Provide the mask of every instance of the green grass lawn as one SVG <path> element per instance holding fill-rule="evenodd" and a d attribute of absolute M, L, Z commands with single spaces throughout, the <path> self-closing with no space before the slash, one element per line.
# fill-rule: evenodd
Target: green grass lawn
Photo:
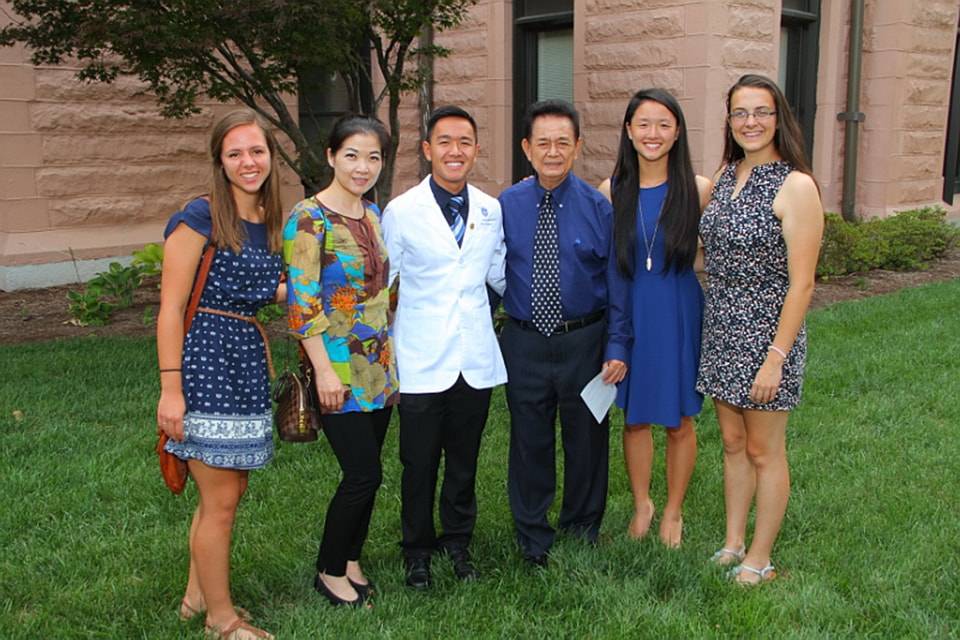
<path fill-rule="evenodd" d="M 619 410 L 611 430 L 610 492 L 602 542 L 596 549 L 561 538 L 547 571 L 526 569 L 515 550 L 506 494 L 508 419 L 501 389 L 495 395 L 484 442 L 478 486 L 480 513 L 473 550 L 483 575 L 479 583 L 459 584 L 444 558 L 434 561 L 435 587 L 424 595 L 405 589 L 399 551 L 399 468 L 396 427 L 392 425 L 384 455 L 386 469 L 363 562 L 380 589 L 374 612 L 332 609 L 311 589 L 311 577 L 324 509 L 338 480 L 338 468 L 326 442 L 280 446 L 273 464 L 251 476 L 251 488 L 238 516 L 233 557 L 234 598 L 280 638 L 571 638 L 824 637 L 945 638 L 960 634 L 960 440 L 960 284 L 960 280 L 822 309 L 809 315 L 810 354 L 804 400 L 788 426 L 794 492 L 773 558 L 783 574 L 777 582 L 750 591 L 727 584 L 706 559 L 723 541 L 721 445 L 712 409 L 706 408 L 699 421 L 700 457 L 686 504 L 684 546 L 667 551 L 653 538 L 637 543 L 624 536 L 632 505 L 622 464 Z M 193 485 L 179 498 L 167 493 L 156 468 L 154 413 L 158 390 L 153 340 L 96 338 L 0 347 L 0 497 L 0 638 L 200 638 L 203 623 L 180 624 L 174 613 L 185 583 L 187 522 L 196 500 Z M 662 449 L 654 474 L 654 499 L 664 502 Z M 279 348 L 281 361 L 292 351 Z"/>

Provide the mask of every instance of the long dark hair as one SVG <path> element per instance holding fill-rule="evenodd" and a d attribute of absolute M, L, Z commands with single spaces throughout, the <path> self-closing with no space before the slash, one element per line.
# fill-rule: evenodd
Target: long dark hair
<path fill-rule="evenodd" d="M 667 108 L 675 117 L 677 124 L 677 138 L 668 154 L 668 188 L 661 214 L 661 224 L 665 245 L 664 273 L 672 267 L 677 271 L 692 267 L 696 254 L 700 206 L 695 174 L 692 167 L 684 116 L 677 100 L 667 91 L 655 88 L 639 90 L 629 102 L 624 116 L 616 164 L 611 182 L 611 192 L 614 211 L 614 238 L 618 269 L 626 276 L 633 276 L 635 263 L 637 211 L 639 195 L 639 166 L 638 153 L 627 133 L 627 128 L 640 104 L 645 101 L 657 102 Z"/>
<path fill-rule="evenodd" d="M 813 178 L 812 170 L 807 155 L 804 141 L 799 124 L 783 93 L 773 80 L 758 74 L 747 74 L 740 77 L 727 93 L 726 102 L 727 117 L 725 123 L 725 137 L 722 166 L 733 164 L 744 157 L 744 152 L 733 136 L 732 129 L 729 119 L 732 97 L 736 90 L 747 87 L 767 90 L 773 98 L 777 121 L 777 125 L 774 138 L 774 144 L 780 156 L 796 170 L 806 174 Z"/>

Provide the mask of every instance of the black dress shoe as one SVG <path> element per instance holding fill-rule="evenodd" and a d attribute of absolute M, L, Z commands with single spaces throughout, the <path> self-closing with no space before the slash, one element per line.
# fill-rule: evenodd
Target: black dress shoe
<path fill-rule="evenodd" d="M 356 607 L 361 607 L 364 603 L 364 598 L 360 595 L 354 600 L 346 600 L 339 597 L 331 591 L 323 581 L 319 574 L 315 574 L 314 589 L 326 598 L 332 606 L 340 606 L 342 605 Z"/>
<path fill-rule="evenodd" d="M 406 584 L 411 587 L 418 590 L 424 590 L 430 587 L 431 583 L 430 564 L 430 557 L 412 557 L 405 559 L 406 565 Z"/>
<path fill-rule="evenodd" d="M 472 563 L 469 551 L 465 548 L 455 548 L 446 550 L 449 556 L 453 566 L 454 572 L 457 578 L 463 581 L 473 581 L 479 578 L 479 572 Z"/>
<path fill-rule="evenodd" d="M 540 568 L 546 568 L 548 564 L 548 554 L 546 553 L 536 555 L 525 555 L 523 560 L 529 564 L 529 565 Z"/>
<path fill-rule="evenodd" d="M 369 581 L 365 584 L 358 583 L 348 578 L 348 580 L 353 587 L 357 592 L 361 599 L 365 601 L 369 600 L 375 592 L 375 587 L 373 582 Z"/>

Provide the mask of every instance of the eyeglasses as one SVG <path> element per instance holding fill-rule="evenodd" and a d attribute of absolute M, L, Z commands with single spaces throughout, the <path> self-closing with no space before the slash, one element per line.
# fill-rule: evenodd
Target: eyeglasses
<path fill-rule="evenodd" d="M 742 124 L 746 122 L 751 115 L 759 122 L 767 121 L 772 117 L 776 115 L 776 111 L 765 108 L 759 108 L 752 112 L 742 109 L 732 111 L 729 115 L 730 122 L 736 124 Z"/>

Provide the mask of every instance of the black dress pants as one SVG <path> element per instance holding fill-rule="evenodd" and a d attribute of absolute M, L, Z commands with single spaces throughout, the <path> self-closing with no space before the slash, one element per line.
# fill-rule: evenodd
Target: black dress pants
<path fill-rule="evenodd" d="M 559 528 L 592 542 L 596 541 L 605 509 L 608 482 L 609 426 L 607 417 L 598 424 L 580 396 L 581 389 L 601 370 L 605 337 L 605 322 L 599 321 L 572 331 L 545 337 L 534 329 L 524 328 L 510 319 L 503 328 L 501 344 L 509 379 L 506 392 L 511 421 L 508 479 L 508 494 L 519 546 L 525 557 L 539 556 L 550 550 L 555 538 L 555 531 L 548 521 L 547 514 L 556 494 L 555 425 L 559 408 L 564 459 L 563 497 L 558 522 Z"/>
<path fill-rule="evenodd" d="M 341 467 L 342 479 L 327 509 L 324 529 L 317 560 L 317 570 L 332 576 L 345 576 L 346 562 L 359 560 L 363 545 L 366 540 L 376 493 L 382 481 L 382 469 L 380 455 L 390 419 L 391 407 L 369 412 L 354 412 L 339 414 L 326 414 L 322 416 L 323 430 Z"/>
<path fill-rule="evenodd" d="M 489 407 L 491 389 L 474 389 L 460 376 L 452 388 L 436 393 L 400 393 L 400 456 L 403 467 L 401 489 L 401 510 L 402 545 L 404 557 L 429 557 L 438 547 L 445 549 L 464 548 L 470 543 L 477 516 L 475 482 L 478 456 Z M 444 459 L 444 475 L 440 496 L 439 513 L 443 534 L 437 539 L 434 523 L 433 510 L 441 454 Z"/>

